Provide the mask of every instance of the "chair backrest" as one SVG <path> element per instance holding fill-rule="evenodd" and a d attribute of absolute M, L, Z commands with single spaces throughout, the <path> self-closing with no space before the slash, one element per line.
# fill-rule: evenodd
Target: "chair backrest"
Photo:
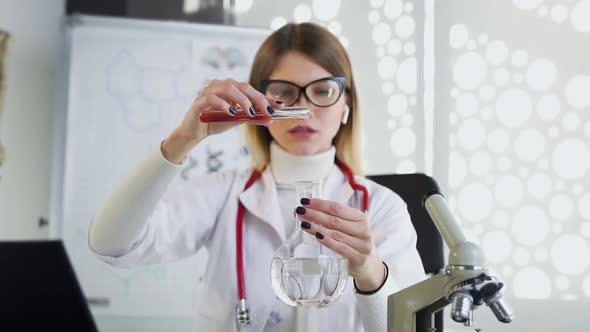
<path fill-rule="evenodd" d="M 0 331 L 82 331 L 87 332 L 98 331 L 89 309 L 84 295 L 64 247 L 62 241 L 9 241 L 0 243 L 0 264 L 1 268 L 0 277 Z"/>
<path fill-rule="evenodd" d="M 440 234 L 430 216 L 423 205 L 423 201 L 426 195 L 433 192 L 440 192 L 439 187 L 434 179 L 424 174 L 416 173 L 412 174 L 397 174 L 368 176 L 368 178 L 390 189 L 399 195 L 406 203 L 412 222 L 417 234 L 417 249 L 422 260 L 425 272 L 431 274 L 438 274 L 444 266 L 444 243 Z M 416 331 L 429 331 L 430 322 L 432 318 L 429 312 L 424 311 L 416 313 Z M 443 331 L 443 309 L 434 314 L 434 326 L 437 332 Z"/>
<path fill-rule="evenodd" d="M 416 173 L 414 174 L 397 174 L 368 176 L 368 178 L 390 189 L 399 195 L 406 203 L 412 222 L 417 234 L 417 249 L 421 257 L 423 264 L 426 273 L 438 274 L 444 265 L 444 256 L 443 241 L 441 236 L 434 223 L 423 205 L 423 200 L 425 195 L 434 191 L 439 191 L 439 188 L 435 180 L 428 176 L 423 174 Z"/>

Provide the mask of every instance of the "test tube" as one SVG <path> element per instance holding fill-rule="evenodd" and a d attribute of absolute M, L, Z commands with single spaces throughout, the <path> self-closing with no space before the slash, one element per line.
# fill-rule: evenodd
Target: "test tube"
<path fill-rule="evenodd" d="M 293 119 L 304 119 L 310 117 L 310 109 L 305 106 L 292 106 L 290 107 L 286 107 L 276 110 L 274 114 L 270 115 L 265 113 L 263 114 L 257 114 L 253 116 L 246 110 L 239 108 L 236 110 L 238 111 L 236 115 L 230 115 L 223 111 L 202 112 L 199 117 L 201 122 L 205 123 L 222 122 L 258 122 L 270 120 Z"/>

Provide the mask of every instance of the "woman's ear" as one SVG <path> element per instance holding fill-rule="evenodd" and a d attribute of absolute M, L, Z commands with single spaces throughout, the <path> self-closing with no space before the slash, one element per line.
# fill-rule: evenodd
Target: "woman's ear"
<path fill-rule="evenodd" d="M 348 105 L 345 105 L 345 106 L 341 123 L 343 124 L 341 125 L 345 125 L 347 124 L 350 111 L 350 109 Z"/>

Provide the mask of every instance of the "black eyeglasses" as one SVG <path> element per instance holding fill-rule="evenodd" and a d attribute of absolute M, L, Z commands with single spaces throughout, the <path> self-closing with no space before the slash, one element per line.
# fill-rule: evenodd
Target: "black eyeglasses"
<path fill-rule="evenodd" d="M 283 101 L 286 106 L 292 106 L 298 101 L 302 92 L 310 103 L 319 107 L 328 107 L 333 105 L 337 102 L 344 91 L 346 86 L 346 78 L 342 77 L 327 77 L 309 83 L 302 87 L 292 82 L 281 80 L 265 80 L 261 81 L 261 92 L 271 99 Z"/>

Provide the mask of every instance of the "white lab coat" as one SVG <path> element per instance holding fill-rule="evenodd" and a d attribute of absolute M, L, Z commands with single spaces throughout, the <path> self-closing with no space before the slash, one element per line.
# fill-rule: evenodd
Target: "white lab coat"
<path fill-rule="evenodd" d="M 230 172 L 202 176 L 168 190 L 151 215 L 148 226 L 140 239 L 127 254 L 119 257 L 97 256 L 115 266 L 128 267 L 146 264 L 174 261 L 194 254 L 204 245 L 208 250 L 209 258 L 204 279 L 198 290 L 198 307 L 196 315 L 196 331 L 236 331 L 235 308 L 237 301 L 236 268 L 236 218 L 239 200 L 246 208 L 244 230 L 244 257 L 247 297 L 253 323 L 249 331 L 262 331 L 272 311 L 273 304 L 278 300 L 271 287 L 270 276 L 270 266 L 273 253 L 286 240 L 283 219 L 271 170 L 267 168 L 257 182 L 247 190 L 242 191 L 252 171 Z M 389 267 L 389 281 L 394 283 L 396 291 L 424 279 L 424 272 L 416 247 L 416 235 L 404 203 L 400 197 L 384 187 L 364 178 L 357 178 L 358 182 L 366 186 L 370 194 L 369 218 L 378 252 Z M 323 184 L 323 198 L 337 201 L 346 202 L 351 206 L 360 208 L 362 194 L 354 194 L 345 176 L 335 165 Z M 345 292 L 338 302 L 357 305 L 360 297 L 367 296 L 354 293 L 353 279 L 349 279 Z M 329 320 L 344 318 L 329 314 L 320 318 L 322 326 L 328 331 L 335 324 Z M 361 313 L 356 311 L 356 326 L 362 331 Z M 322 310 L 322 314 L 331 312 L 329 307 Z"/>

